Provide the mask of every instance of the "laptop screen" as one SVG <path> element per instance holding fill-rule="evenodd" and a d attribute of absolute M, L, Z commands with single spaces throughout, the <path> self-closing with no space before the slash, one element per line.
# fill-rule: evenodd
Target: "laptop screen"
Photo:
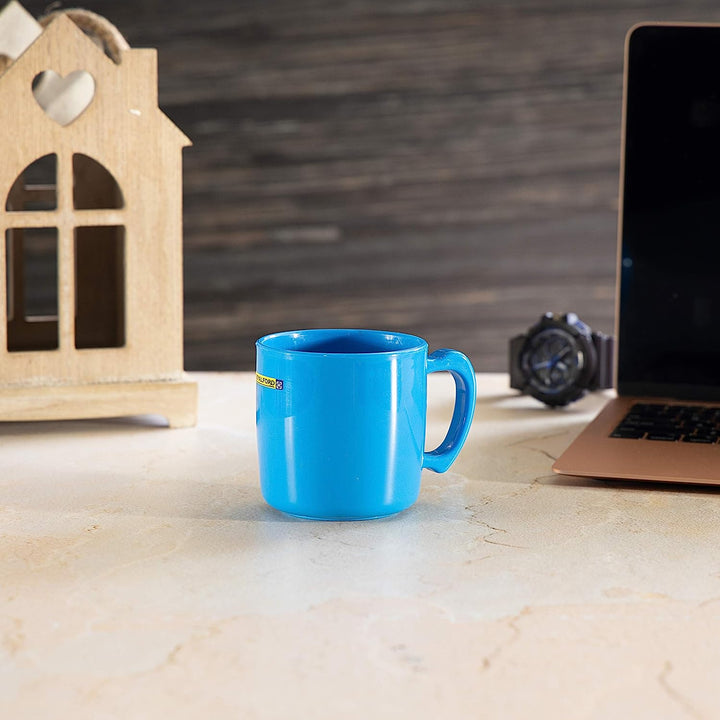
<path fill-rule="evenodd" d="M 634 29 L 628 40 L 626 74 L 625 151 L 622 200 L 618 340 L 618 390 L 620 394 L 665 396 L 701 400 L 720 399 L 720 27 L 692 26 L 642 26 Z"/>

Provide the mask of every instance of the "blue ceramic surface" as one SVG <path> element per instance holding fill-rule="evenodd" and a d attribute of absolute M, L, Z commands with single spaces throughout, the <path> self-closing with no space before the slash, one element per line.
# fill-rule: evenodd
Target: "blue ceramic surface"
<path fill-rule="evenodd" d="M 257 426 L 261 489 L 268 504 L 282 511 L 302 517 L 340 520 L 373 518 L 396 513 L 412 505 L 419 494 L 422 467 L 444 473 L 456 458 L 469 432 L 475 405 L 475 375 L 469 360 L 460 352 L 440 349 L 429 356 L 426 341 L 410 335 L 369 330 L 307 330 L 266 336 L 257 341 Z M 427 372 L 451 371 L 456 383 L 455 409 L 447 436 L 437 449 L 424 452 L 427 404 Z"/>

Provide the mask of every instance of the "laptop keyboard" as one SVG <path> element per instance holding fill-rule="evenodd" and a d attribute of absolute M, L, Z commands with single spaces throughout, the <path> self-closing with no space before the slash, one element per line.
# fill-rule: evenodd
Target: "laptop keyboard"
<path fill-rule="evenodd" d="M 703 444 L 717 443 L 720 436 L 720 408 L 688 405 L 671 405 L 655 403 L 639 403 L 632 406 L 627 414 L 609 436 L 615 438 L 643 439 L 661 441 L 678 441 Z"/>

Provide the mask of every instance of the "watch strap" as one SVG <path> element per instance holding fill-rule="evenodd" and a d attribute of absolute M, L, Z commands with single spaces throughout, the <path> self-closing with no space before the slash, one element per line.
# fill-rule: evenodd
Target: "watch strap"
<path fill-rule="evenodd" d="M 513 389 L 524 390 L 526 385 L 526 380 L 520 366 L 520 357 L 523 346 L 527 338 L 526 333 L 512 338 L 510 342 L 509 351 L 510 387 Z"/>
<path fill-rule="evenodd" d="M 596 351 L 597 363 L 597 369 L 594 376 L 589 382 L 588 389 L 592 391 L 600 389 L 607 389 L 613 387 L 614 346 L 614 337 L 600 332 L 593 332 L 591 338 Z"/>

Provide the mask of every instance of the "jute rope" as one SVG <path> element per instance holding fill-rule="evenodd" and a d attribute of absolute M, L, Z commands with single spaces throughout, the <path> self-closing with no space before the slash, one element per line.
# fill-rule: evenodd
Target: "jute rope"
<path fill-rule="evenodd" d="M 118 29 L 107 19 L 93 12 L 80 8 L 69 8 L 67 9 L 53 11 L 41 17 L 38 21 L 41 26 L 45 27 L 58 16 L 65 15 L 102 47 L 108 55 L 116 64 L 120 64 L 122 51 L 130 49 L 129 45 Z"/>
<path fill-rule="evenodd" d="M 53 20 L 60 15 L 66 15 L 98 44 L 116 64 L 120 64 L 122 51 L 130 49 L 129 45 L 118 29 L 107 19 L 93 12 L 79 8 L 68 8 L 68 9 L 52 11 L 38 19 L 40 26 L 45 27 Z M 0 53 L 0 75 L 15 61 L 13 59 Z"/>

